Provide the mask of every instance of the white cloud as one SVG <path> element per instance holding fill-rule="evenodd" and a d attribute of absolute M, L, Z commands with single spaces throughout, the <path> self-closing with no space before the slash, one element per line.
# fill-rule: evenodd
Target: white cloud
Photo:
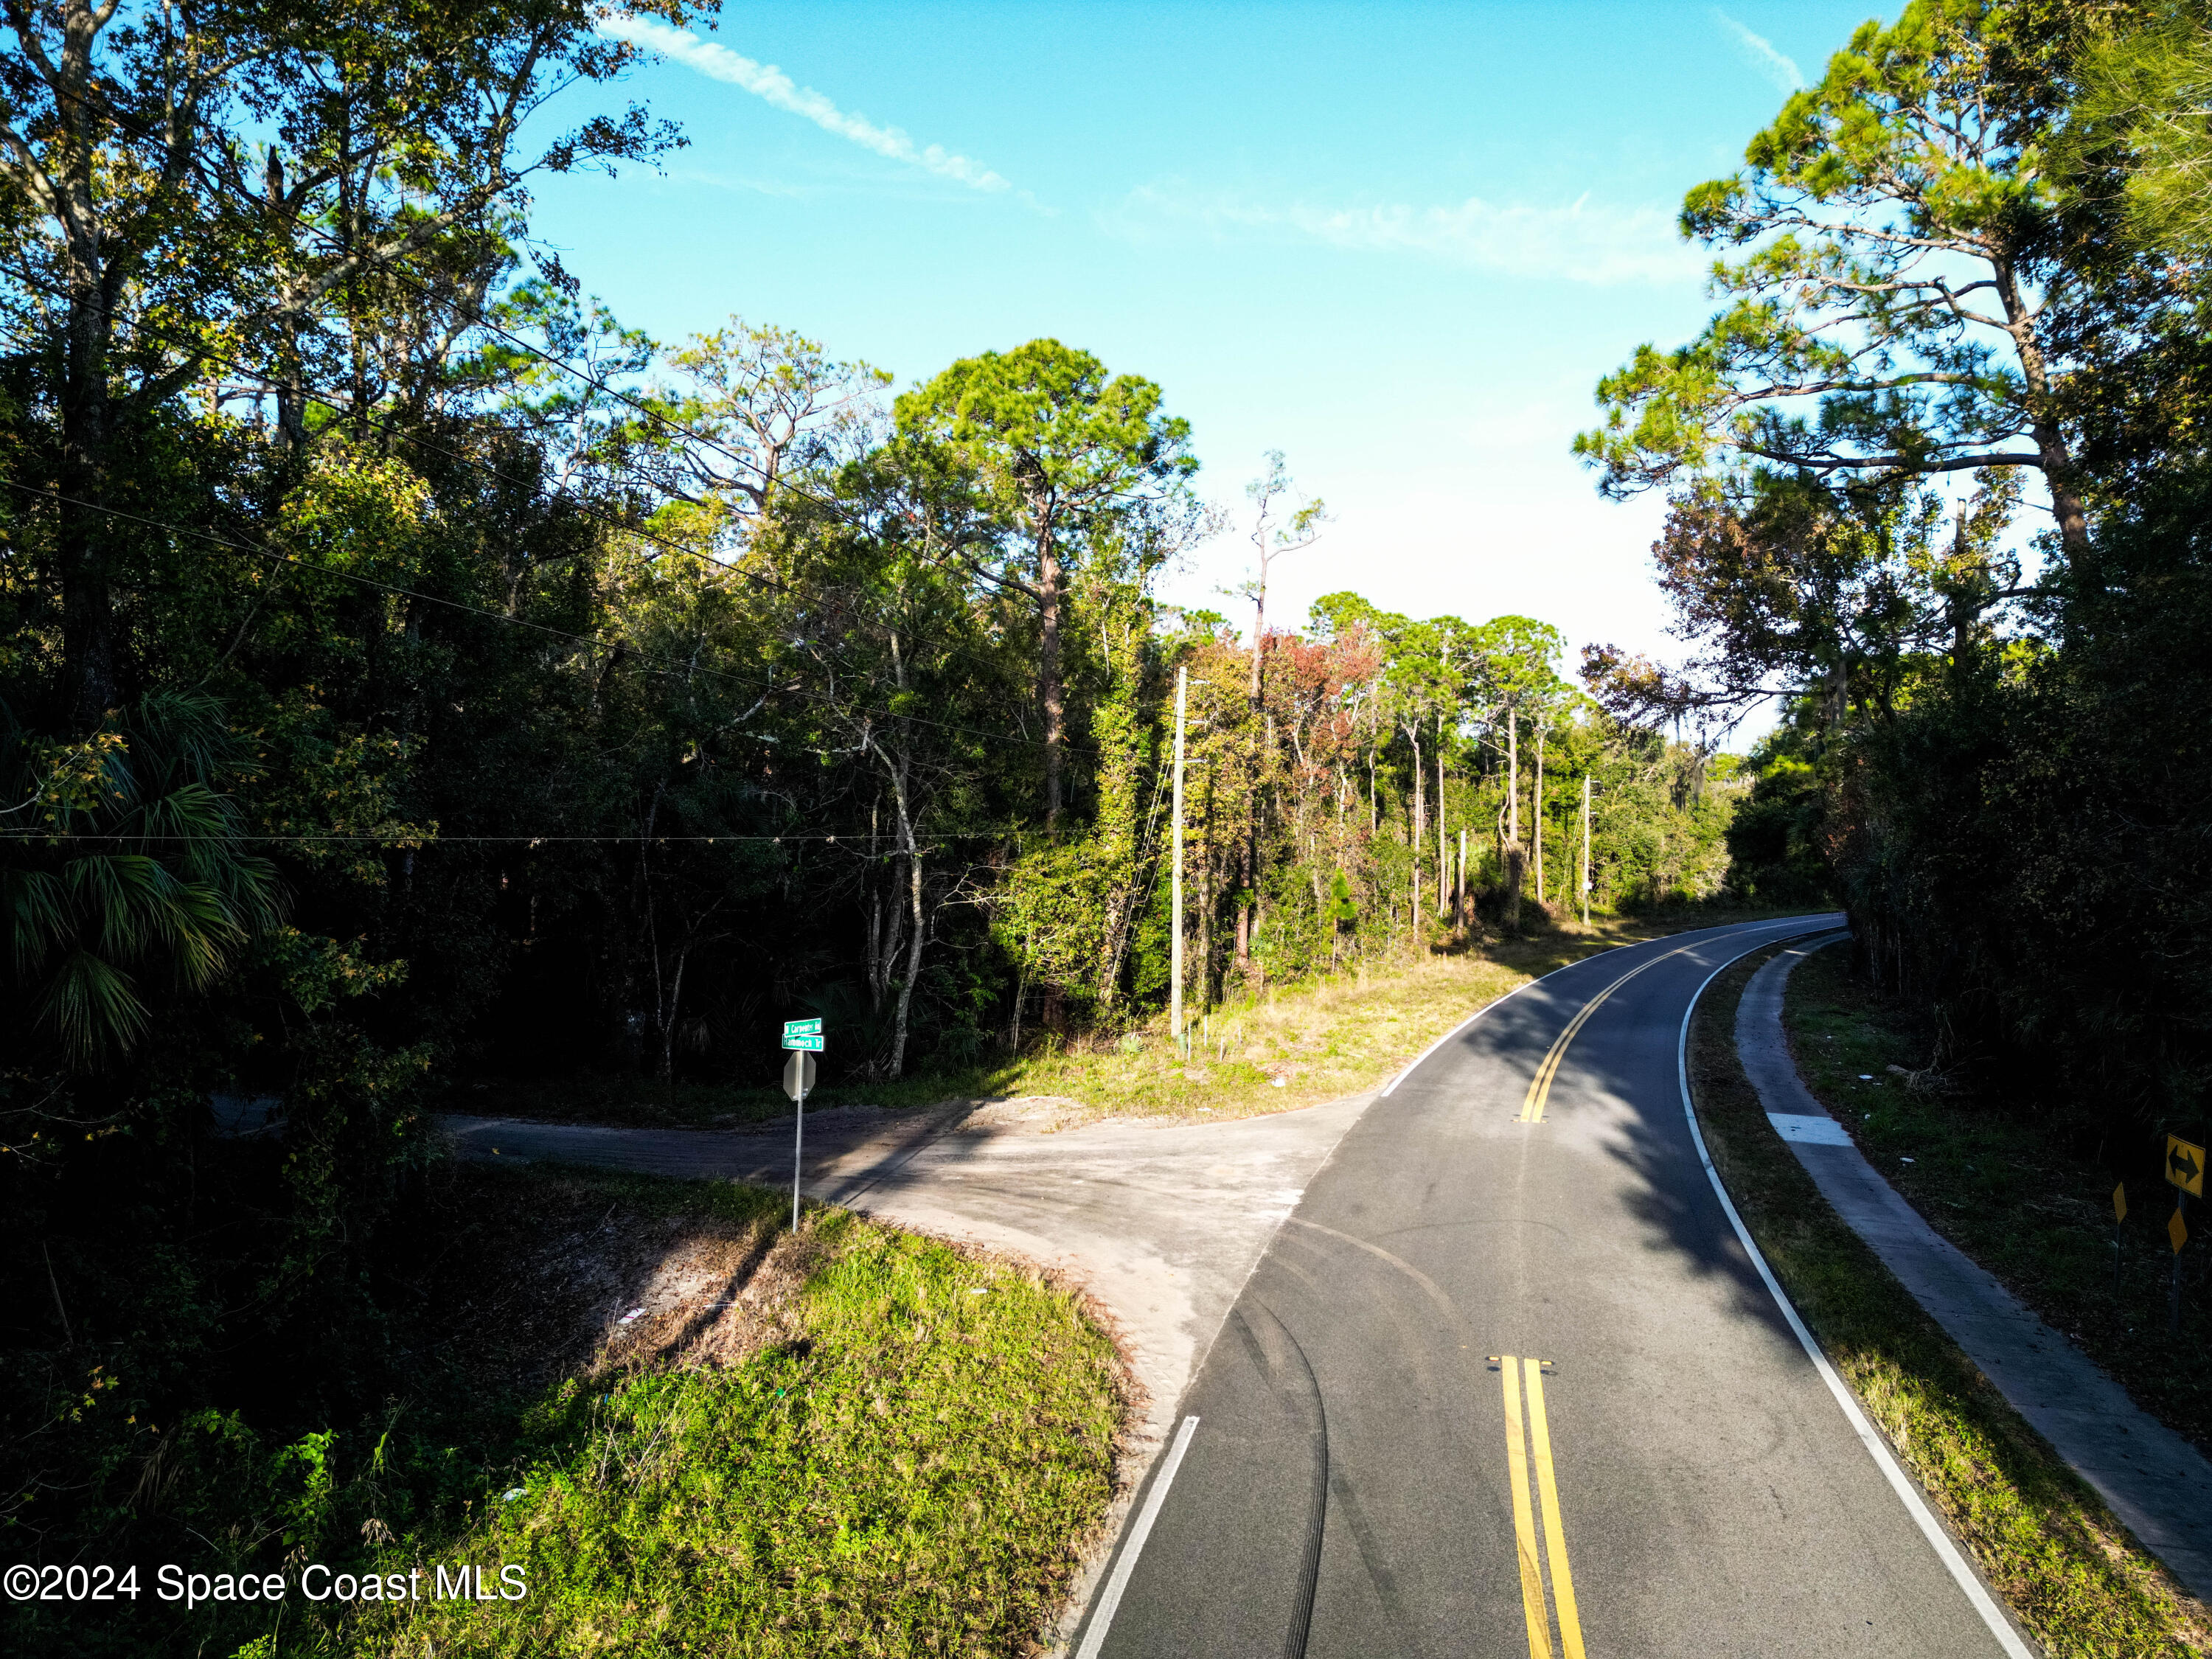
<path fill-rule="evenodd" d="M 1653 206 L 1623 208 L 1592 204 L 1587 195 L 1569 204 L 1546 207 L 1492 203 L 1472 196 L 1458 204 L 1425 207 L 1387 204 L 1353 207 L 1263 204 L 1226 196 L 1196 196 L 1178 184 L 1136 189 L 1105 222 L 1107 228 L 1135 240 L 1146 239 L 1170 224 L 1194 226 L 1221 238 L 1236 234 L 1277 235 L 1352 250 L 1418 253 L 1472 269 L 1512 276 L 1568 280 L 1599 284 L 1694 280 L 1704 268 L 1701 258 L 1680 242 L 1673 215 Z"/>
<path fill-rule="evenodd" d="M 1711 12 L 1715 21 L 1735 40 L 1753 66 L 1779 90 L 1789 94 L 1802 89 L 1806 82 L 1796 64 L 1768 40 L 1716 7 Z"/>
<path fill-rule="evenodd" d="M 633 16 L 609 16 L 597 23 L 600 35 L 654 51 L 714 79 L 738 87 L 778 108 L 801 116 L 830 132 L 883 155 L 981 191 L 997 192 L 1011 188 L 1006 179 L 979 163 L 936 145 L 919 146 L 902 129 L 877 125 L 859 114 L 845 112 L 822 93 L 799 86 L 781 70 L 654 20 Z"/>

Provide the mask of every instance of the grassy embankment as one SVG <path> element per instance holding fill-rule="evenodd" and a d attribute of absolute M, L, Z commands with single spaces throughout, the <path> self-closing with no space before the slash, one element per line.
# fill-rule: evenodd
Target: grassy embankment
<path fill-rule="evenodd" d="M 1656 918 L 1595 918 L 1589 930 L 1571 921 L 1531 936 L 1407 959 L 1265 993 L 1257 1000 L 1214 1008 L 1195 1027 L 1190 1060 L 1179 1060 L 1164 1036 L 1164 1020 L 1136 1033 L 1066 1045 L 1050 1039 L 1002 1060 L 957 1072 L 927 1072 L 890 1084 L 842 1081 L 832 1072 L 810 1102 L 810 1109 L 860 1103 L 901 1109 L 955 1101 L 1049 1095 L 1075 1101 L 1085 1115 L 1243 1116 L 1316 1104 L 1377 1085 L 1474 1011 L 1536 977 L 1599 951 L 1682 931 L 1786 913 L 1694 912 Z M 789 1114 L 790 1103 L 766 1079 L 754 1087 L 681 1083 L 672 1090 L 632 1078 L 582 1077 L 539 1083 L 482 1082 L 454 1091 L 441 1103 L 447 1110 L 562 1121 L 673 1127 L 729 1127 Z"/>
<path fill-rule="evenodd" d="M 726 1183 L 685 1183 L 579 1170 L 467 1171 L 477 1207 L 511 1230 L 548 1214 L 586 1214 L 588 1236 L 644 1227 L 655 1216 L 698 1221 L 714 1237 L 726 1282 L 674 1306 L 632 1288 L 653 1310 L 640 1324 L 614 1326 L 592 1357 L 510 1418 L 511 1442 L 486 1448 L 477 1498 L 394 1540 L 374 1564 L 384 1573 L 471 1562 L 495 1589 L 502 1567 L 520 1567 L 526 1599 L 371 1604 L 336 1635 L 341 1650 L 361 1655 L 714 1655 L 1008 1656 L 1035 1651 L 1087 1534 L 1104 1515 L 1127 1403 L 1117 1357 L 1074 1295 L 1012 1267 L 829 1210 L 811 1214 L 796 1238 L 781 1231 L 782 1197 Z M 734 1344 L 700 1340 L 731 1309 L 744 1328 Z M 548 1277 L 576 1271 L 571 1237 L 553 1249 Z"/>
<path fill-rule="evenodd" d="M 1693 1024 L 1690 1063 L 1701 1127 L 1729 1193 L 1784 1287 L 1828 1355 L 1911 1473 L 2031 1634 L 2058 1659 L 2137 1659 L 2204 1652 L 2212 1635 L 2203 1607 L 2180 1592 L 2071 1471 L 2028 1426 L 1826 1204 L 1791 1152 L 1772 1129 L 1736 1058 L 1731 1035 L 1742 987 L 1769 951 L 1733 968 L 1707 992 Z M 1820 1030 L 1821 1046 L 1846 1050 L 1841 1031 Z M 1852 1060 L 1859 1070 L 1886 1077 L 1879 1066 Z"/>

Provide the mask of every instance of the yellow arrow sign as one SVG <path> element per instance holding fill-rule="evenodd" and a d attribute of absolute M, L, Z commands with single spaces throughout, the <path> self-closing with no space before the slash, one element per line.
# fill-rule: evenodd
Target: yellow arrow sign
<path fill-rule="evenodd" d="M 2205 1148 L 2169 1134 L 2167 1138 L 2165 1171 L 2166 1181 L 2192 1195 L 2203 1197 L 2206 1158 Z"/>

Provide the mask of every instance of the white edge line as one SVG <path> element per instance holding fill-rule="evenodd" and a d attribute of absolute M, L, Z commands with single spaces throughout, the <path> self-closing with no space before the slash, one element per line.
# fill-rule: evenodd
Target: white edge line
<path fill-rule="evenodd" d="M 1618 951 L 1637 948 L 1640 945 L 1661 942 L 1654 939 L 1612 947 L 1565 964 L 1548 974 L 1527 981 L 1476 1011 L 1460 1024 L 1437 1039 L 1379 1091 L 1378 1098 L 1387 1097 L 1422 1064 L 1449 1042 L 1489 1012 L 1522 992 L 1554 976 Z M 1692 945 L 1685 945 L 1652 959 L 1652 964 L 1669 956 L 1696 947 Z M 1754 923 L 1748 925 L 1754 927 L 1777 925 Z M 1797 918 L 1785 918 L 1784 921 L 1794 921 Z"/>
<path fill-rule="evenodd" d="M 1425 1060 L 1453 1038 L 1493 1009 L 1552 975 L 1547 975 L 1522 983 L 1477 1011 L 1435 1041 L 1382 1088 L 1378 1097 L 1387 1097 Z M 1593 958 L 1580 959 L 1553 972 L 1559 973 Z"/>
<path fill-rule="evenodd" d="M 2037 1659 L 2036 1654 L 2024 1643 L 1949 1536 L 1809 1332 L 1775 1277 L 1725 1189 L 1702 1137 L 1687 1080 L 1686 1046 L 1691 1021 L 1705 990 L 1734 963 L 1775 940 L 1752 945 L 1714 969 L 1692 995 L 1684 1016 L 1678 1042 L 1678 1077 L 1686 1117 L 1701 1164 L 1732 1227 L 1782 1314 L 1859 1438 L 1945 1567 L 2010 1659 Z"/>
<path fill-rule="evenodd" d="M 1095 1659 L 1106 1637 L 1121 1598 L 1200 1419 L 1193 1414 L 1184 1418 L 1158 1474 L 1132 1528 L 1115 1566 L 1096 1604 L 1091 1624 L 1075 1659 Z"/>

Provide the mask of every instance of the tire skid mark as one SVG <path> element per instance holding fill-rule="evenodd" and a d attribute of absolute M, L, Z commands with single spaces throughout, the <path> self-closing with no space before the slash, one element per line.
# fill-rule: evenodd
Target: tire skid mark
<path fill-rule="evenodd" d="M 1306 1537 L 1282 1659 L 1304 1659 L 1310 1627 L 1326 1522 L 1329 1483 L 1329 1464 L 1326 1408 L 1317 1378 L 1303 1348 L 1287 1326 L 1266 1304 L 1255 1299 L 1251 1313 L 1240 1307 L 1236 1316 L 1243 1339 L 1279 1400 L 1297 1417 L 1305 1417 L 1314 1458 Z"/>

